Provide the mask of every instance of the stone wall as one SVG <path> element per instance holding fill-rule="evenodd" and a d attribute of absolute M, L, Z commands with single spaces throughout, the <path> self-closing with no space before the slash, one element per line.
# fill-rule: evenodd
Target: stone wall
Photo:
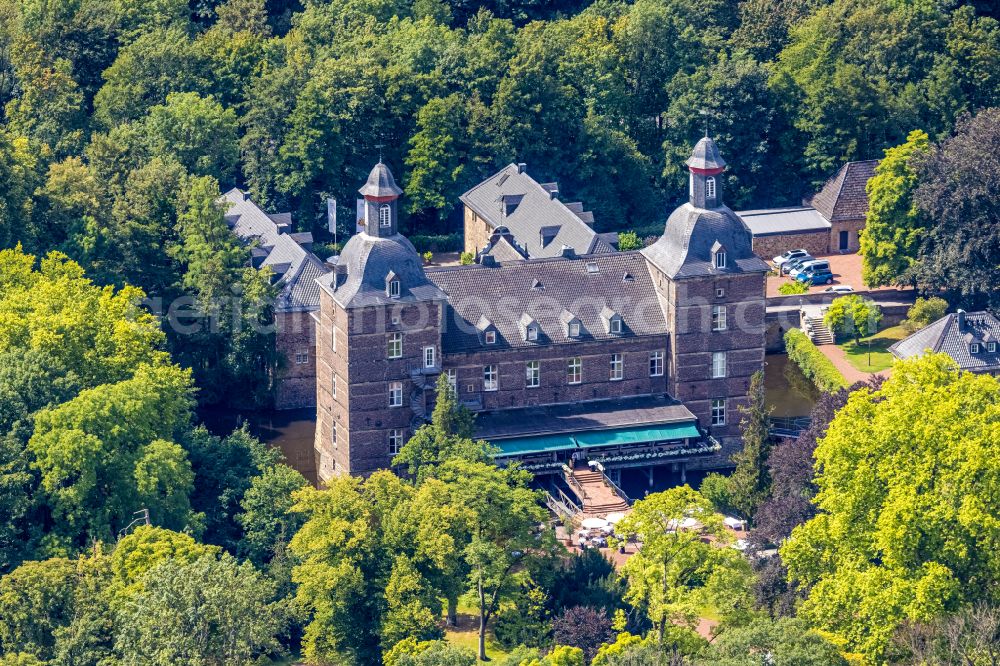
<path fill-rule="evenodd" d="M 813 232 L 780 234 L 763 236 L 755 236 L 752 241 L 754 253 L 768 262 L 773 258 L 788 250 L 801 248 L 806 250 L 814 256 L 826 255 L 830 254 L 832 243 L 830 233 L 827 229 Z"/>
<path fill-rule="evenodd" d="M 468 206 L 464 206 L 464 251 L 474 255 L 488 244 L 494 230 L 471 209 Z"/>

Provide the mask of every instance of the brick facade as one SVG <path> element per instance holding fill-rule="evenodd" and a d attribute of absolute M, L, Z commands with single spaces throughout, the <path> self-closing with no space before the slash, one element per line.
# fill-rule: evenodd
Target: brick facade
<path fill-rule="evenodd" d="M 316 367 L 317 357 L 315 347 L 316 326 L 310 312 L 302 311 L 296 312 L 275 312 L 276 329 L 275 342 L 276 350 L 281 358 L 277 374 L 275 397 L 275 409 L 282 410 L 316 406 Z"/>

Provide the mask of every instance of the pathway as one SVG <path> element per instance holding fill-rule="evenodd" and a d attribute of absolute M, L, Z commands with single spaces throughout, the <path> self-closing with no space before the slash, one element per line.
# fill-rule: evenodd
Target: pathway
<path fill-rule="evenodd" d="M 603 517 L 612 512 L 627 512 L 629 507 L 626 501 L 617 495 L 613 489 L 605 483 L 604 475 L 600 472 L 585 468 L 573 470 L 572 477 L 577 483 L 569 483 L 574 491 L 580 494 L 582 489 L 582 495 L 583 514 L 587 517 L 595 516 Z"/>
<path fill-rule="evenodd" d="M 872 377 L 877 375 L 887 377 L 891 374 L 891 368 L 875 373 L 867 373 L 859 370 L 852 365 L 848 360 L 846 354 L 842 348 L 835 344 L 817 345 L 818 349 L 828 358 L 847 380 L 849 386 L 857 382 L 866 382 Z"/>

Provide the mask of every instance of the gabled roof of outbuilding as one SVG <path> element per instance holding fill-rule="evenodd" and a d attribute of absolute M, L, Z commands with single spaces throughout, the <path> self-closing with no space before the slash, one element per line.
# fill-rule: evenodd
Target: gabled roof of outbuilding
<path fill-rule="evenodd" d="M 488 318 L 498 330 L 497 347 L 524 347 L 542 344 L 578 344 L 582 341 L 646 335 L 666 335 L 666 325 L 661 304 L 656 294 L 646 261 L 637 251 L 588 256 L 582 259 L 557 258 L 514 262 L 492 266 L 481 265 L 431 268 L 427 270 L 427 277 L 444 291 L 449 299 L 443 335 L 444 352 L 458 352 L 482 349 L 475 323 L 482 317 Z M 608 334 L 600 316 L 606 306 L 614 310 L 623 318 L 623 334 Z M 580 318 L 582 329 L 580 338 L 568 338 L 561 317 L 565 310 Z M 539 341 L 524 342 L 521 331 L 524 314 L 534 319 L 540 328 Z M 598 270 L 594 272 L 588 270 L 587 263 L 597 263 Z M 545 284 L 545 289 L 532 288 L 537 281 Z M 626 273 L 633 276 L 632 280 L 622 279 Z"/>
<path fill-rule="evenodd" d="M 572 248 L 577 255 L 614 251 L 585 221 L 593 218 L 575 202 L 572 209 L 549 193 L 558 190 L 553 183 L 541 185 L 515 164 L 511 164 L 461 195 L 460 200 L 494 229 L 503 226 L 509 229 L 518 245 L 527 251 L 530 259 L 560 256 L 564 246 Z M 543 245 L 540 238 L 544 230 L 549 232 L 548 241 Z M 516 202 L 514 208 L 507 214 L 507 204 Z"/>
<path fill-rule="evenodd" d="M 330 272 L 323 261 L 299 244 L 298 238 L 311 239 L 311 235 L 283 233 L 291 222 L 290 214 L 267 215 L 241 190 L 234 188 L 222 196 L 227 208 L 225 219 L 236 235 L 246 242 L 255 242 L 260 246 L 253 251 L 255 256 L 265 255 L 260 265 L 269 267 L 277 276 L 278 295 L 273 305 L 278 312 L 311 311 L 319 308 L 319 287 L 316 280 Z"/>
<path fill-rule="evenodd" d="M 827 220 L 831 222 L 865 218 L 868 210 L 867 182 L 874 174 L 878 160 L 865 160 L 845 163 L 833 178 L 826 182 L 819 192 L 804 200 L 803 204 L 815 208 Z"/>
<path fill-rule="evenodd" d="M 668 219 L 663 236 L 655 243 L 641 250 L 642 254 L 671 279 L 716 275 L 748 273 L 763 273 L 769 270 L 767 264 L 754 254 L 751 244 L 751 233 L 742 220 L 726 206 L 709 210 L 697 208 L 688 202 L 677 208 Z M 727 268 L 716 269 L 712 257 L 713 248 L 718 242 L 727 251 Z"/>
<path fill-rule="evenodd" d="M 960 331 L 958 327 L 958 313 L 947 314 L 940 319 L 891 346 L 890 351 L 895 357 L 903 359 L 921 356 L 928 352 L 942 352 L 948 354 L 963 370 L 974 371 L 985 371 L 1000 367 L 1000 351 L 991 354 L 982 345 L 979 354 L 972 354 L 969 350 L 969 342 L 987 343 L 989 337 L 995 340 L 1000 338 L 1000 319 L 986 311 L 964 313 L 965 327 Z"/>

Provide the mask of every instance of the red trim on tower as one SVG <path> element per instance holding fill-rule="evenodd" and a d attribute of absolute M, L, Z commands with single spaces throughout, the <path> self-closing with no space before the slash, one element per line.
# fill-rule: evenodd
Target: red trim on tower
<path fill-rule="evenodd" d="M 713 175 L 718 175 L 724 171 L 724 167 L 719 168 L 707 169 L 701 169 L 693 167 L 689 167 L 690 171 L 698 175 L 708 176 Z"/>
<path fill-rule="evenodd" d="M 364 195 L 364 199 L 371 202 L 378 203 L 386 203 L 398 199 L 397 195 L 388 196 L 384 197 L 377 197 L 368 195 Z"/>

